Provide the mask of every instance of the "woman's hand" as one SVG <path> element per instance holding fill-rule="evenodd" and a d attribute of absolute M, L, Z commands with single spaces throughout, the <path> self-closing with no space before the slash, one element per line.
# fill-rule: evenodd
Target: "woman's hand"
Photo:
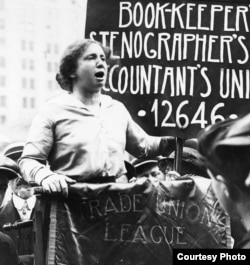
<path fill-rule="evenodd" d="M 68 184 L 72 184 L 76 183 L 76 181 L 64 175 L 60 174 L 53 174 L 49 176 L 42 181 L 41 184 L 43 188 L 46 193 L 62 193 L 63 196 L 67 197 L 68 195 Z"/>

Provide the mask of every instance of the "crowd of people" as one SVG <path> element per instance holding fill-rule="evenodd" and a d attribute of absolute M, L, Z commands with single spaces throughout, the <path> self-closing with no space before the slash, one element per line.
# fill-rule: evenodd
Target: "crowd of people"
<path fill-rule="evenodd" d="M 0 235 L 2 242 L 5 246 L 0 249 L 1 263 L 4 259 L 4 264 L 20 264 L 24 265 L 33 264 L 34 258 L 34 250 L 32 221 L 34 213 L 34 209 L 36 201 L 36 197 L 32 192 L 31 187 L 20 174 L 19 167 L 17 161 L 20 157 L 23 149 L 24 143 L 14 143 L 7 146 L 0 158 L 0 177 L 1 181 L 0 212 Z M 25 224 L 26 221 L 28 225 L 24 225 L 21 229 L 17 229 L 17 224 Z M 5 245 L 7 244 L 3 242 L 8 242 L 8 246 Z"/>
<path fill-rule="evenodd" d="M 188 175 L 195 175 L 211 179 L 212 187 L 222 206 L 232 217 L 232 231 L 236 228 L 235 235 L 236 247 L 243 248 L 250 248 L 250 225 L 250 162 L 249 158 L 250 134 L 250 116 L 221 122 L 211 126 L 201 132 L 197 139 L 190 139 L 185 141 L 182 155 L 182 172 L 176 172 L 174 166 L 175 149 L 176 143 L 175 138 L 170 136 L 162 137 L 149 136 L 142 128 L 135 123 L 125 106 L 121 103 L 102 93 L 106 80 L 108 71 L 107 60 L 110 55 L 110 50 L 93 40 L 85 39 L 74 43 L 67 48 L 60 62 L 60 68 L 56 78 L 62 89 L 67 90 L 64 94 L 48 102 L 35 118 L 32 124 L 25 144 L 16 143 L 7 147 L 0 159 L 0 172 L 1 196 L 0 220 L 2 232 L 0 234 L 0 253 L 1 261 L 6 259 L 4 264 L 33 264 L 34 251 L 31 227 L 14 231 L 3 231 L 4 224 L 32 219 L 37 198 L 32 194 L 29 182 L 32 181 L 43 187 L 44 191 L 48 193 L 60 193 L 64 196 L 68 197 L 68 185 L 75 182 L 98 183 L 106 183 L 110 182 L 125 183 L 136 181 L 140 178 L 147 178 L 154 182 L 161 181 L 168 181 Z M 133 159 L 126 161 L 126 152 L 132 155 Z M 239 237 L 239 235 L 246 235 L 242 242 Z"/>

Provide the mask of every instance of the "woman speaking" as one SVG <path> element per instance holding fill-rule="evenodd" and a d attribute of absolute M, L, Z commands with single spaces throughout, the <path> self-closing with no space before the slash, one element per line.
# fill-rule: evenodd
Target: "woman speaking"
<path fill-rule="evenodd" d="M 68 92 L 47 103 L 33 121 L 19 164 L 22 174 L 27 181 L 34 181 L 38 184 L 43 186 L 48 193 L 62 192 L 66 197 L 68 193 L 68 184 L 78 182 L 102 183 L 107 182 L 127 182 L 126 170 L 124 162 L 125 149 L 137 158 L 151 157 L 172 152 L 175 145 L 174 137 L 152 137 L 145 133 L 133 120 L 123 104 L 102 93 L 107 77 L 107 65 L 106 61 L 110 54 L 109 50 L 94 40 L 84 39 L 74 43 L 67 48 L 60 62 L 59 72 L 56 78 L 60 86 Z"/>

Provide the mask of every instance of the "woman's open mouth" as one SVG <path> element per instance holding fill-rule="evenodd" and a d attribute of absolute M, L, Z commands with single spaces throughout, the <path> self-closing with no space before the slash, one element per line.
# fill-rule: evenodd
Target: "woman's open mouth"
<path fill-rule="evenodd" d="M 98 79 L 96 80 L 103 81 L 105 77 L 105 71 L 104 70 L 100 70 L 100 71 L 95 72 L 95 77 Z"/>

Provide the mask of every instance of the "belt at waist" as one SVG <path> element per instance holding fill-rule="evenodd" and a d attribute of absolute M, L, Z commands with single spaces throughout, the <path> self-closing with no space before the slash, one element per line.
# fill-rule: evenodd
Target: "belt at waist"
<path fill-rule="evenodd" d="M 93 183 L 100 184 L 105 183 L 116 182 L 116 180 L 115 176 L 107 176 L 103 177 L 99 176 L 98 177 L 92 178 L 85 181 L 83 182 L 89 183 Z"/>
<path fill-rule="evenodd" d="M 122 183 L 128 183 L 128 179 L 126 175 L 125 174 L 118 177 L 112 176 L 99 176 L 92 178 L 89 179 L 84 181 L 84 182 L 89 183 L 94 183 L 98 184 L 107 183 L 115 183 L 113 182 Z"/>

